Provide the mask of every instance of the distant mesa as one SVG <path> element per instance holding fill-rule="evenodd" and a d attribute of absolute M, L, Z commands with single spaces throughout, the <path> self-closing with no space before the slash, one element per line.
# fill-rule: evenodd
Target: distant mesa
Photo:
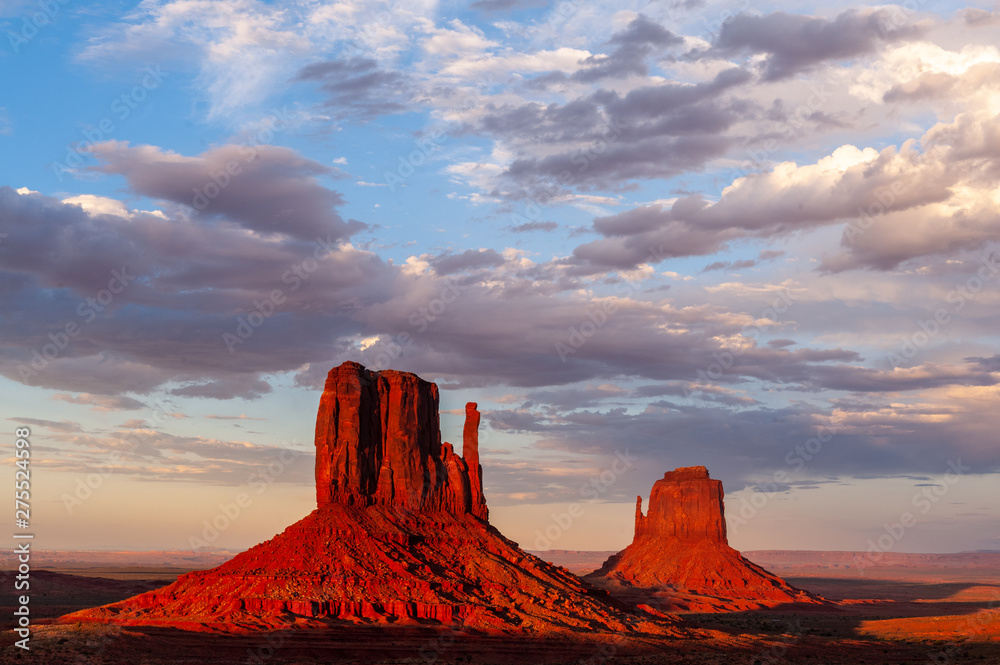
<path fill-rule="evenodd" d="M 349 361 L 329 371 L 315 424 L 317 509 L 279 534 L 211 570 L 188 573 L 169 586 L 108 605 L 67 615 L 62 621 L 90 621 L 132 625 L 168 626 L 197 631 L 254 632 L 289 626 L 308 627 L 345 623 L 407 625 L 449 625 L 463 631 L 484 633 L 587 636 L 590 632 L 658 639 L 682 634 L 675 618 L 656 611 L 633 610 L 564 570 L 525 552 L 489 525 L 478 452 L 479 413 L 475 403 L 467 404 L 462 456 L 441 440 L 437 386 L 413 374 L 390 370 L 375 372 Z"/>
<path fill-rule="evenodd" d="M 636 498 L 635 535 L 631 545 L 608 559 L 601 568 L 584 578 L 630 600 L 637 601 L 658 593 L 669 598 L 669 609 L 700 611 L 743 609 L 790 602 L 823 602 L 815 596 L 792 586 L 782 579 L 748 560 L 728 545 L 721 481 L 711 478 L 705 466 L 681 467 L 667 473 L 652 486 L 647 514 L 643 514 L 641 496 Z"/>

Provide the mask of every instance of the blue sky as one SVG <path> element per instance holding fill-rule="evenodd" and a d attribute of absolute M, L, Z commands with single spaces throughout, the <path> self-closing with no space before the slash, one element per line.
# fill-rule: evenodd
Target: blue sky
<path fill-rule="evenodd" d="M 487 493 L 496 525 L 526 547 L 626 450 L 640 461 L 612 480 L 552 548 L 613 550 L 629 542 L 633 502 L 667 469 L 702 463 L 725 482 L 730 517 L 752 504 L 752 519 L 730 524 L 735 547 L 864 550 L 908 509 L 920 519 L 892 548 L 900 552 L 998 548 L 996 408 L 1000 394 L 997 261 L 1000 152 L 1000 19 L 991 5 L 914 2 L 900 5 L 679 2 L 602 3 L 488 0 L 471 3 L 179 1 L 90 3 L 0 3 L 0 234 L 0 380 L 6 423 L 33 429 L 36 525 L 45 545 L 61 548 L 184 549 L 225 502 L 288 450 L 302 452 L 266 482 L 266 495 L 211 544 L 245 548 L 311 510 L 312 429 L 324 373 L 344 360 L 416 372 L 440 384 L 445 437 L 458 441 L 464 402 L 480 402 Z"/>

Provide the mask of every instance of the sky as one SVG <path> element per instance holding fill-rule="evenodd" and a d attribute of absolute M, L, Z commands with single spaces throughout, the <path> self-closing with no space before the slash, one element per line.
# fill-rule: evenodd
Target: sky
<path fill-rule="evenodd" d="M 241 549 L 268 538 L 314 509 L 312 433 L 325 374 L 343 361 L 413 372 L 440 385 L 443 437 L 459 445 L 465 402 L 479 402 L 485 486 L 493 524 L 528 549 L 617 550 L 631 541 L 635 499 L 673 467 L 703 465 L 725 484 L 730 543 L 737 548 L 921 552 L 1000 549 L 1000 187 L 1000 6 L 916 0 L 886 5 L 799 2 L 512 0 L 377 2 L 170 0 L 123 1 L 3 0 L 0 6 L 0 395 L 5 484 L 14 482 L 16 429 L 30 429 L 31 523 L 38 548 L 96 550 Z"/>

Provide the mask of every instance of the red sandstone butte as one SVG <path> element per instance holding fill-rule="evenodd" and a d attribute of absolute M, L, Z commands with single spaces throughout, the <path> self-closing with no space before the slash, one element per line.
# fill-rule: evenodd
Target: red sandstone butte
<path fill-rule="evenodd" d="M 485 520 L 488 514 L 483 495 L 478 456 L 478 427 L 480 415 L 474 403 L 467 404 L 463 448 L 468 461 L 455 453 L 451 444 L 441 442 L 437 386 L 413 374 L 390 370 L 372 372 L 353 362 L 347 362 L 329 373 L 319 407 L 315 434 L 317 503 L 320 508 L 335 503 L 356 506 L 384 505 L 415 511 L 469 513 Z"/>
<path fill-rule="evenodd" d="M 652 486 L 647 514 L 642 514 L 642 498 L 637 496 L 634 540 L 627 548 L 609 558 L 600 569 L 586 576 L 588 580 L 619 592 L 624 589 L 668 590 L 693 599 L 700 596 L 761 602 L 729 604 L 691 601 L 688 606 L 673 602 L 669 608 L 699 610 L 732 609 L 785 602 L 818 602 L 815 596 L 790 585 L 780 578 L 748 560 L 727 544 L 722 481 L 710 478 L 705 466 L 679 468 L 666 474 Z"/>
<path fill-rule="evenodd" d="M 425 624 L 449 625 L 466 631 L 545 636 L 570 633 L 583 638 L 590 632 L 659 639 L 680 634 L 673 617 L 630 609 L 564 570 L 526 553 L 488 523 L 478 451 L 479 413 L 474 403 L 467 404 L 462 457 L 441 440 L 437 387 L 413 374 L 389 370 L 374 373 L 351 361 L 330 371 L 319 406 L 316 429 L 317 509 L 282 532 L 214 569 L 186 574 L 169 586 L 108 605 L 67 615 L 62 621 L 95 621 L 129 625 L 168 626 L 199 631 L 254 632 L 293 624 L 304 627 L 342 622 L 406 625 Z"/>

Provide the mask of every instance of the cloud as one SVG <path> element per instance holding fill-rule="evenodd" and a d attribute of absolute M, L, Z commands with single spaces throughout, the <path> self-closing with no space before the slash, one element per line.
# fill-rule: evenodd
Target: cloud
<path fill-rule="evenodd" d="M 942 98 L 950 95 L 956 98 L 968 98 L 981 91 L 996 87 L 997 76 L 1000 75 L 1000 62 L 980 62 L 969 66 L 964 72 L 952 73 L 937 71 L 926 71 L 913 78 L 893 86 L 882 95 L 885 102 L 915 102 L 929 99 Z"/>
<path fill-rule="evenodd" d="M 349 119 L 365 122 L 383 115 L 390 115 L 407 112 L 413 92 L 408 77 L 397 71 L 387 71 L 380 69 L 376 61 L 368 58 L 357 57 L 344 60 L 334 60 L 311 64 L 301 69 L 293 80 L 319 82 L 321 90 L 328 95 L 324 105 L 335 112 L 337 118 L 342 120 Z"/>
<path fill-rule="evenodd" d="M 647 76 L 649 71 L 646 61 L 649 56 L 660 50 L 683 43 L 683 39 L 664 28 L 659 24 L 640 14 L 624 30 L 613 35 L 607 44 L 615 48 L 610 54 L 592 56 L 583 61 L 584 68 L 577 71 L 572 75 L 572 80 L 588 83 L 607 78 L 624 78 L 630 76 Z"/>
<path fill-rule="evenodd" d="M 83 393 L 78 395 L 62 394 L 54 394 L 51 399 L 77 404 L 90 405 L 94 411 L 111 412 L 109 411 L 132 410 L 143 408 L 146 406 L 143 402 L 127 396 L 121 395 L 112 396 L 94 395 Z"/>
<path fill-rule="evenodd" d="M 720 270 L 730 271 L 751 268 L 756 266 L 757 262 L 751 259 L 750 260 L 726 261 L 718 261 L 710 264 L 703 268 L 702 272 L 706 272 Z"/>
<path fill-rule="evenodd" d="M 977 474 L 994 472 L 1000 462 L 996 449 L 988 444 L 990 423 L 997 424 L 996 414 L 975 410 L 996 394 L 997 386 L 977 389 L 975 404 L 962 405 L 960 392 L 944 397 L 927 393 L 908 403 L 895 400 L 890 404 L 868 399 L 842 403 L 829 410 L 800 405 L 777 407 L 742 402 L 689 405 L 683 400 L 652 403 L 643 409 L 613 408 L 591 409 L 510 409 L 490 412 L 487 417 L 492 427 L 501 431 L 533 433 L 544 437 L 535 447 L 548 454 L 592 455 L 597 459 L 609 457 L 624 448 L 641 460 L 634 471 L 610 489 L 609 500 L 626 500 L 647 489 L 665 468 L 702 464 L 711 459 L 713 477 L 721 478 L 730 491 L 755 484 L 781 470 L 796 483 L 830 482 L 830 476 L 887 477 L 917 473 L 943 473 L 949 460 L 960 460 Z M 821 444 L 817 454 L 801 457 L 806 442 L 820 438 Z M 905 445 L 897 443 L 899 434 L 905 433 Z M 572 494 L 556 492 L 559 499 L 567 499 Z"/>
<path fill-rule="evenodd" d="M 469 5 L 469 8 L 485 12 L 507 12 L 524 9 L 527 9 L 545 6 L 549 0 L 477 0 Z"/>
<path fill-rule="evenodd" d="M 302 157 L 291 149 L 273 146 L 240 146 L 230 145 L 214 148 L 196 157 L 188 157 L 153 146 L 131 146 L 126 142 L 111 141 L 93 145 L 90 151 L 101 163 L 91 170 L 124 176 L 132 190 L 142 195 L 190 206 L 197 214 L 240 224 L 246 228 L 269 234 L 281 233 L 307 240 L 330 236 L 336 239 L 346 238 L 367 226 L 354 220 L 345 222 L 335 210 L 344 203 L 339 193 L 320 186 L 316 177 L 332 173 L 332 169 Z"/>
<path fill-rule="evenodd" d="M 689 25 L 659 3 L 642 8 L 590 5 L 563 17 L 556 7 L 480 26 L 440 18 L 435 3 L 398 6 L 382 16 L 380 3 L 147 2 L 89 42 L 82 57 L 89 63 L 163 61 L 184 70 L 209 99 L 209 116 L 246 128 L 237 118 L 271 95 L 323 99 L 308 117 L 325 132 L 331 119 L 343 128 L 406 110 L 405 131 L 445 126 L 450 143 L 440 157 L 451 180 L 426 196 L 469 184 L 452 205 L 499 206 L 476 217 L 481 242 L 419 238 L 422 228 L 397 220 L 376 228 L 344 217 L 347 204 L 330 183 L 344 175 L 328 157 L 314 161 L 280 146 L 212 145 L 198 155 L 120 142 L 99 143 L 89 175 L 123 188 L 120 197 L 67 191 L 54 198 L 26 189 L 0 188 L 0 288 L 12 315 L 0 318 L 0 374 L 15 380 L 71 322 L 81 329 L 28 383 L 73 394 L 56 398 L 97 408 L 127 408 L 159 391 L 193 401 L 269 397 L 289 385 L 316 390 L 330 367 L 348 359 L 420 373 L 448 390 L 477 389 L 485 403 L 500 392 L 509 408 L 487 412 L 500 434 L 520 432 L 544 463 L 510 462 L 496 472 L 505 493 L 560 499 L 593 462 L 571 463 L 571 456 L 606 456 L 627 441 L 645 460 L 637 488 L 615 487 L 619 499 L 644 490 L 663 469 L 715 459 L 728 483 L 787 467 L 786 454 L 827 426 L 837 435 L 793 486 L 829 481 L 818 475 L 939 472 L 944 456 L 970 458 L 982 469 L 996 468 L 996 294 L 984 287 L 942 334 L 892 370 L 886 356 L 985 265 L 998 241 L 997 55 L 990 18 L 970 11 L 931 31 L 897 22 L 898 8 L 858 9 L 835 16 L 741 15 L 724 25 L 714 46 L 681 32 Z M 144 441 L 126 467 L 142 477 L 214 481 L 246 474 L 276 450 L 148 430 L 135 418 L 111 435 L 63 429 L 73 468 L 84 468 L 140 431 Z M 87 310 L 117 269 L 136 276 L 109 303 Z M 516 250 L 491 243 L 489 231 L 565 233 L 518 236 Z M 478 9 L 520 11 L 526 3 L 479 3 Z M 355 172 L 352 197 L 377 193 Z M 796 297 L 780 314 L 771 304 L 783 292 Z M 979 40 L 957 50 L 956 30 Z M 351 154 L 352 170 L 367 168 L 368 156 Z M 731 273 L 751 267 L 754 282 Z"/>
<path fill-rule="evenodd" d="M 981 248 L 1000 239 L 1000 217 L 996 214 L 992 187 L 982 174 L 1000 169 L 1000 133 L 996 119 L 982 112 L 960 114 L 953 123 L 938 123 L 920 139 L 880 150 L 844 145 L 812 164 L 780 163 L 771 170 L 740 177 L 723 189 L 718 201 L 708 202 L 699 193 L 678 199 L 668 207 L 661 204 L 643 206 L 611 216 L 594 218 L 593 230 L 604 237 L 576 247 L 572 254 L 578 263 L 600 269 L 630 269 L 645 263 L 655 263 L 667 258 L 712 254 L 737 238 L 778 238 L 800 230 L 843 224 L 842 247 L 822 260 L 821 269 L 836 272 L 859 268 L 890 270 L 909 260 L 930 255 L 951 255 L 959 251 Z"/>
<path fill-rule="evenodd" d="M 53 421 L 49 420 L 25 417 L 7 418 L 12 421 L 20 423 L 42 427 L 54 432 L 82 432 L 83 430 L 79 423 L 71 421 Z"/>
<path fill-rule="evenodd" d="M 105 25 L 90 40 L 79 56 L 83 62 L 103 66 L 119 66 L 123 63 L 156 62 L 166 66 L 193 67 L 198 71 L 195 84 L 209 99 L 209 117 L 215 119 L 242 116 L 274 93 L 275 84 L 287 78 L 295 60 L 306 56 L 310 46 L 295 18 L 284 8 L 256 0 L 189 1 L 185 0 L 144 0 L 122 20 Z"/>
<path fill-rule="evenodd" d="M 488 268 L 502 265 L 505 260 L 499 253 L 491 249 L 484 249 L 474 250 L 470 249 L 458 254 L 443 254 L 431 260 L 430 264 L 438 275 L 443 276 L 472 269 Z"/>
<path fill-rule="evenodd" d="M 760 16 L 741 13 L 724 22 L 711 52 L 719 55 L 730 56 L 741 52 L 766 55 L 761 66 L 764 81 L 776 81 L 794 76 L 827 61 L 844 60 L 872 53 L 882 44 L 918 38 L 926 32 L 926 26 L 909 24 L 908 10 L 897 7 L 886 7 L 877 9 L 848 10 L 831 19 L 778 12 Z"/>
<path fill-rule="evenodd" d="M 619 188 L 629 181 L 651 178 L 666 178 L 687 171 L 700 169 L 706 162 L 725 153 L 734 143 L 724 132 L 751 109 L 744 103 L 723 98 L 727 91 L 747 83 L 752 75 L 736 67 L 718 73 L 711 81 L 699 83 L 662 83 L 635 88 L 624 95 L 612 90 L 600 90 L 565 103 L 487 104 L 474 125 L 466 125 L 463 131 L 491 135 L 514 151 L 514 157 L 498 175 L 497 194 L 515 199 L 529 197 L 546 202 L 572 189 Z M 459 164 L 453 172 L 462 172 Z"/>
<path fill-rule="evenodd" d="M 506 229 L 514 233 L 523 233 L 535 231 L 554 231 L 559 225 L 555 222 L 526 222 L 524 223 L 508 227 Z"/>
<path fill-rule="evenodd" d="M 213 381 L 205 383 L 192 383 L 170 390 L 170 394 L 183 397 L 198 397 L 214 399 L 231 399 L 235 397 L 241 397 L 245 399 L 256 399 L 272 391 L 271 385 L 264 380 L 256 379 L 248 381 L 242 378 L 233 378 L 233 379 Z"/>
<path fill-rule="evenodd" d="M 96 469 L 107 469 L 115 473 L 140 479 L 176 482 L 182 481 L 218 485 L 244 485 L 254 476 L 271 478 L 277 482 L 297 484 L 312 484 L 313 453 L 286 447 L 265 446 L 244 441 L 230 441 L 198 436 L 182 436 L 146 428 L 139 425 L 105 433 L 95 433 L 78 430 L 60 432 L 53 435 L 63 453 L 46 464 L 49 470 L 70 473 L 91 473 Z"/>
<path fill-rule="evenodd" d="M 1000 22 L 1000 18 L 997 13 L 977 8 L 965 8 L 958 13 L 968 26 L 977 27 L 992 25 Z"/>
<path fill-rule="evenodd" d="M 330 353 L 329 335 L 355 335 L 361 327 L 348 316 L 338 315 L 345 303 L 384 299 L 397 271 L 368 252 L 359 251 L 328 236 L 320 242 L 307 242 L 285 236 L 262 236 L 203 215 L 189 219 L 152 215 L 93 214 L 48 197 L 0 187 L 0 233 L 7 234 L 0 246 L 0 286 L 9 302 L 38 316 L 0 319 L 0 373 L 16 380 L 90 395 L 146 394 L 169 381 L 180 381 L 190 391 L 259 396 L 265 389 L 257 374 L 291 369 Z M 234 354 L 223 341 L 224 332 L 236 336 L 240 318 L 257 311 L 255 301 L 273 314 Z M 62 346 L 42 359 L 45 344 L 52 344 L 52 334 Z M 130 277 L 125 288 L 110 279 L 123 272 Z"/>

